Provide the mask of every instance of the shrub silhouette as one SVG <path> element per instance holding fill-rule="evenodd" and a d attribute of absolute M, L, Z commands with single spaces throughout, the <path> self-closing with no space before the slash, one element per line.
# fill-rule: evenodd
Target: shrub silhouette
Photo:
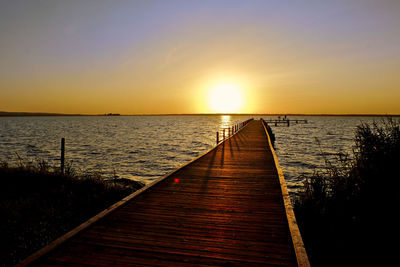
<path fill-rule="evenodd" d="M 387 118 L 377 123 L 358 125 L 355 133 L 353 153 L 351 156 L 338 153 L 337 162 L 332 163 L 327 161 L 325 171 L 317 172 L 309 177 L 304 177 L 304 187 L 294 198 L 294 209 L 309 257 L 313 266 L 369 266 L 375 261 L 382 263 L 384 259 L 388 260 L 390 256 L 390 238 L 396 230 L 393 223 L 398 201 L 397 192 L 398 188 L 400 156 L 400 131 L 399 122 L 391 118 Z"/>
<path fill-rule="evenodd" d="M 93 173 L 86 173 L 78 174 L 72 168 L 68 168 L 70 174 L 62 174 L 58 171 L 52 171 L 46 162 L 40 161 L 34 166 L 30 163 L 26 164 L 21 160 L 17 167 L 11 167 L 5 162 L 0 163 L 0 247 L 0 266 L 11 266 L 80 224 L 142 186 L 141 183 L 132 181 L 106 182 L 100 175 Z"/>

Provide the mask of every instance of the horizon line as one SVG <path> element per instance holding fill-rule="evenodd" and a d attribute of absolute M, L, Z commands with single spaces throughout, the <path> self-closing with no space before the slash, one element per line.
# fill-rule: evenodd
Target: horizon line
<path fill-rule="evenodd" d="M 267 116 L 380 116 L 396 116 L 394 117 L 400 116 L 400 114 L 366 113 L 147 113 L 125 114 L 114 113 L 92 114 L 68 113 L 35 112 L 16 112 L 0 111 L 0 116 L 213 116 L 217 115 L 249 116 L 253 115 L 254 116 L 258 115 Z"/>

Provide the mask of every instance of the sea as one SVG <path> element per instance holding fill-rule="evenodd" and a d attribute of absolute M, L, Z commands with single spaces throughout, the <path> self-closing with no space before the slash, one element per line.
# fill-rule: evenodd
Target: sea
<path fill-rule="evenodd" d="M 57 168 L 60 164 L 60 154 L 61 138 L 65 138 L 65 157 L 67 165 L 77 172 L 97 172 L 107 179 L 118 177 L 137 180 L 147 184 L 159 178 L 212 148 L 216 143 L 216 132 L 251 118 L 277 119 L 277 116 L 243 115 L 170 115 L 166 116 L 54 116 L 0 117 L 0 161 L 13 165 L 24 164 L 36 164 L 44 160 L 51 166 Z M 294 194 L 303 184 L 304 176 L 324 169 L 328 161 L 333 161 L 339 153 L 351 155 L 354 147 L 355 130 L 358 125 L 383 120 L 379 117 L 353 116 L 287 116 L 291 120 L 307 120 L 307 123 L 274 124 L 270 124 L 276 138 L 275 150 L 290 192 Z"/>

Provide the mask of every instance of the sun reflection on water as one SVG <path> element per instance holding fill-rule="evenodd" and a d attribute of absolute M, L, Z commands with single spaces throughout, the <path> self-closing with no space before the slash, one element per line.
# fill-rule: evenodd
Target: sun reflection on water
<path fill-rule="evenodd" d="M 220 128 L 223 129 L 221 128 L 226 128 L 230 126 L 231 124 L 231 116 L 229 115 L 221 115 Z"/>

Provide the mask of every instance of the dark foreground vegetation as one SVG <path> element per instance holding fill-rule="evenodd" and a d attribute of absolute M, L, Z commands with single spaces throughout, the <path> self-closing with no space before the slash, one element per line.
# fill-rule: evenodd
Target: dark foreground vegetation
<path fill-rule="evenodd" d="M 337 162 L 327 162 L 326 170 L 305 178 L 304 188 L 295 199 L 294 203 L 296 216 L 312 266 L 385 266 L 391 260 L 398 262 L 397 254 L 394 250 L 397 246 L 397 217 L 399 200 L 400 158 L 400 122 L 390 118 L 371 125 L 363 124 L 356 129 L 353 155 L 338 154 Z"/>
<path fill-rule="evenodd" d="M 0 266 L 11 266 L 18 262 L 80 224 L 129 194 L 142 187 L 141 183 L 119 179 L 108 182 L 96 174 L 75 174 L 71 168 L 67 168 L 67 175 L 51 169 L 45 162 L 40 162 L 34 166 L 21 164 L 17 167 L 10 167 L 5 163 L 0 163 Z"/>

